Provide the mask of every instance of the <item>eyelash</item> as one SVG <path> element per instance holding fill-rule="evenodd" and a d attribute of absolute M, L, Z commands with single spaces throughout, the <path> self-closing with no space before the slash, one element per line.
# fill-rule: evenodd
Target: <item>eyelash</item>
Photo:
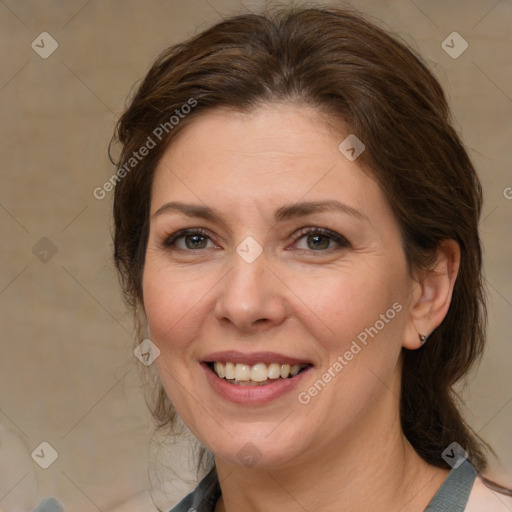
<path fill-rule="evenodd" d="M 335 232 L 325 228 L 313 227 L 306 227 L 300 229 L 295 235 L 296 237 L 293 243 L 295 243 L 305 236 L 310 235 L 319 235 L 327 237 L 337 243 L 339 247 L 316 251 L 312 249 L 307 250 L 309 252 L 331 252 L 334 250 L 339 250 L 342 248 L 350 248 L 351 246 L 347 239 Z M 170 235 L 162 244 L 165 249 L 178 250 L 185 252 L 192 252 L 199 251 L 202 249 L 176 249 L 175 244 L 177 240 L 183 237 L 196 235 L 200 235 L 210 240 L 212 239 L 207 232 L 200 228 L 189 228 L 180 230 Z M 305 251 L 307 249 L 298 249 Z"/>

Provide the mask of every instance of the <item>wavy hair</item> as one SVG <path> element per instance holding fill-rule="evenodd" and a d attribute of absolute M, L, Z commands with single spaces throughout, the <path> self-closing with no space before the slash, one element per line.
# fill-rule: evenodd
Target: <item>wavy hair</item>
<path fill-rule="evenodd" d="M 465 448 L 473 465 L 481 472 L 486 466 L 486 450 L 491 448 L 467 425 L 460 411 L 460 400 L 453 387 L 481 356 L 485 340 L 486 313 L 482 280 L 482 252 L 478 229 L 482 200 L 481 184 L 461 140 L 451 124 L 449 107 L 441 86 L 422 60 L 402 41 L 355 12 L 328 7 L 294 8 L 287 7 L 226 18 L 186 41 L 166 49 L 153 64 L 118 123 L 113 141 L 121 145 L 120 157 L 113 159 L 119 169 L 130 169 L 117 182 L 114 195 L 114 257 L 126 299 L 140 321 L 143 315 L 142 280 L 149 227 L 150 193 L 155 168 L 172 139 L 197 117 L 220 106 L 243 112 L 274 100 L 315 107 L 326 119 L 342 120 L 367 148 L 357 161 L 379 184 L 388 199 L 401 230 L 403 246 L 411 274 L 432 266 L 437 246 L 445 239 L 454 239 L 461 248 L 461 264 L 448 314 L 423 347 L 413 351 L 404 349 L 400 410 L 402 431 L 419 455 L 432 466 L 447 467 L 440 454 L 455 440 Z M 159 385 L 151 405 L 159 427 L 172 426 L 177 416 L 163 388 Z M 126 167 L 135 152 L 145 145 L 150 136 L 157 145 L 131 167 Z M 192 99 L 198 103 L 171 128 L 168 120 Z M 153 133 L 158 126 L 168 126 L 161 134 L 161 141 Z"/>

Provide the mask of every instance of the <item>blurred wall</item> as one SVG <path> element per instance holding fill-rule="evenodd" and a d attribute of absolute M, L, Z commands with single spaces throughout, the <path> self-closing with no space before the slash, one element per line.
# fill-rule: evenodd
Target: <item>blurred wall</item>
<path fill-rule="evenodd" d="M 258 8 L 262 2 L 225 0 L 68 0 L 5 0 L 0 3 L 1 66 L 0 71 L 1 147 L 0 224 L 1 229 L 0 306 L 3 327 L 0 364 L 0 487 L 0 511 L 32 506 L 46 496 L 57 496 L 68 510 L 91 511 L 112 509 L 126 500 L 140 504 L 138 510 L 152 510 L 147 469 L 152 426 L 140 389 L 136 358 L 132 354 L 131 320 L 124 309 L 111 260 L 110 216 L 111 192 L 101 201 L 92 195 L 114 173 L 106 153 L 112 130 L 133 84 L 141 79 L 159 50 L 196 33 L 224 15 Z M 489 343 L 486 357 L 464 392 L 469 421 L 496 449 L 506 470 L 512 473 L 512 394 L 510 329 L 512 325 L 511 232 L 512 215 L 511 128 L 512 100 L 511 36 L 512 4 L 509 0 L 430 1 L 424 0 L 354 0 L 350 5 L 370 15 L 406 40 L 424 57 L 447 91 L 456 125 L 481 176 L 486 196 L 482 223 L 490 313 Z M 185 490 L 186 484 L 167 485 L 168 496 L 155 492 L 155 502 L 172 504 Z M 179 469 L 184 451 L 178 445 L 167 459 Z"/>

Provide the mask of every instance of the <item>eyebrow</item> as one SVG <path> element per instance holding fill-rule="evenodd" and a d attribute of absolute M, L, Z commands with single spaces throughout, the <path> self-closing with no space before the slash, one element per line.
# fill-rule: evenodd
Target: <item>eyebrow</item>
<path fill-rule="evenodd" d="M 369 222 L 368 218 L 360 211 L 350 206 L 335 200 L 324 200 L 320 201 L 300 202 L 283 206 L 277 209 L 274 215 L 276 222 L 279 222 L 316 213 L 328 211 L 335 211 L 352 216 L 360 220 Z M 196 217 L 224 224 L 222 216 L 218 211 L 208 206 L 185 203 L 176 201 L 172 201 L 164 204 L 153 214 L 153 218 L 160 216 L 166 213 L 178 212 L 191 217 Z"/>

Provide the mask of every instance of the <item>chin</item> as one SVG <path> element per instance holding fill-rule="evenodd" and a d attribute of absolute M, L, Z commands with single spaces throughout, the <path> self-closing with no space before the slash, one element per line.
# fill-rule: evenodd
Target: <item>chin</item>
<path fill-rule="evenodd" d="M 210 443 L 207 438 L 205 444 L 214 455 L 216 459 L 223 459 L 236 466 L 272 470 L 284 468 L 294 465 L 300 458 L 306 447 L 304 436 L 297 431 L 293 433 L 286 429 L 279 435 L 275 432 L 268 434 L 270 428 L 266 426 L 261 432 L 252 427 L 249 432 L 240 432 L 232 437 L 227 434 L 222 436 L 222 441 L 218 438 Z"/>

